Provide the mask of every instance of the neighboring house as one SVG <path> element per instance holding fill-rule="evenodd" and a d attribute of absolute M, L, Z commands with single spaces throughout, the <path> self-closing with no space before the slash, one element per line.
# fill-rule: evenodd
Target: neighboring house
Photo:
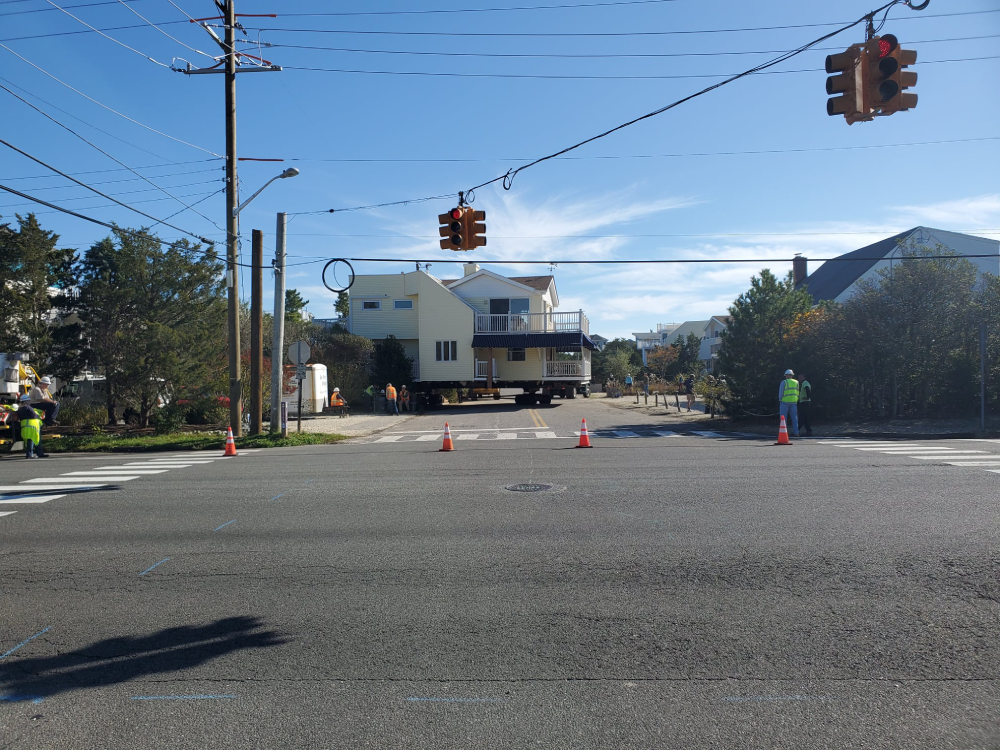
<path fill-rule="evenodd" d="M 676 324 L 658 324 L 655 331 L 651 329 L 648 333 L 644 332 L 636 332 L 632 334 L 636 340 L 637 350 L 641 353 L 644 365 L 648 364 L 647 357 L 648 351 L 655 348 L 668 345 L 673 343 L 673 332 L 680 327 Z"/>
<path fill-rule="evenodd" d="M 732 316 L 725 315 L 721 316 L 714 316 L 709 320 L 704 329 L 698 358 L 702 360 L 707 370 L 713 373 L 721 348 L 721 334 L 727 328 Z"/>
<path fill-rule="evenodd" d="M 925 227 L 916 227 L 839 257 L 836 261 L 824 263 L 813 273 L 807 276 L 807 259 L 798 257 L 792 265 L 796 289 L 806 289 L 812 296 L 815 304 L 827 299 L 842 303 L 854 295 L 859 281 L 874 278 L 881 269 L 890 269 L 904 255 L 899 243 L 928 246 L 933 249 L 940 244 L 949 250 L 964 255 L 986 255 L 990 257 L 968 258 L 979 270 L 980 275 L 989 273 L 1000 276 L 1000 241 Z"/>
<path fill-rule="evenodd" d="M 581 388 L 590 381 L 591 351 L 596 347 L 589 337 L 589 322 L 583 311 L 555 312 L 559 300 L 553 276 L 505 277 L 467 262 L 463 279 L 440 280 L 423 271 L 386 275 L 357 276 L 350 295 L 350 332 L 378 341 L 394 335 L 414 362 L 414 383 L 443 388 L 465 386 L 484 381 L 488 385 L 523 388 L 527 392 Z"/>
<path fill-rule="evenodd" d="M 603 351 L 609 340 L 605 337 L 591 333 L 590 338 L 593 343 L 598 351 Z"/>

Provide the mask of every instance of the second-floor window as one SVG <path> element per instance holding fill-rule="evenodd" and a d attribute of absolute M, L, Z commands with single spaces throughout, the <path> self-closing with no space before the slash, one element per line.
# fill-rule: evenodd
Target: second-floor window
<path fill-rule="evenodd" d="M 457 341 L 435 341 L 435 347 L 436 361 L 457 361 Z"/>
<path fill-rule="evenodd" d="M 370 310 L 381 310 L 381 300 L 363 300 L 362 304 L 365 311 Z"/>
<path fill-rule="evenodd" d="M 413 309 L 413 300 L 394 300 L 394 310 L 409 310 Z"/>

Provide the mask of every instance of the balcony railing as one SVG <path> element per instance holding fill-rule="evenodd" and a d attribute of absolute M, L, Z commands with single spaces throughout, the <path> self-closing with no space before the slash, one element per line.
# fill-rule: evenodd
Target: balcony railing
<path fill-rule="evenodd" d="M 487 379 L 488 375 L 488 362 L 484 360 L 475 360 L 475 379 Z M 492 359 L 492 367 L 493 371 L 492 375 L 493 379 L 497 378 L 497 367 L 496 360 Z"/>
<path fill-rule="evenodd" d="M 544 377 L 549 378 L 585 378 L 590 376 L 591 372 L 591 364 L 590 360 L 584 360 L 580 361 L 545 361 L 544 366 Z"/>
<path fill-rule="evenodd" d="M 581 311 L 570 312 L 524 313 L 500 314 L 476 314 L 476 333 L 537 333 L 560 332 L 581 332 L 589 335 L 589 318 Z"/>

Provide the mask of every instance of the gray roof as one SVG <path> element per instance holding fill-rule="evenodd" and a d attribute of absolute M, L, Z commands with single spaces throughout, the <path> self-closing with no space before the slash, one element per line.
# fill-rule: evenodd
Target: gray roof
<path fill-rule="evenodd" d="M 918 228 L 913 228 L 855 251 L 839 256 L 837 261 L 824 263 L 797 285 L 796 289 L 806 289 L 812 296 L 815 303 L 825 300 L 834 300 L 873 267 L 877 263 L 898 247 L 898 242 L 914 233 Z"/>
<path fill-rule="evenodd" d="M 673 331 L 663 338 L 663 344 L 668 345 L 673 344 L 679 336 L 686 340 L 689 334 L 694 333 L 700 340 L 704 335 L 704 330 L 709 322 L 709 319 L 697 321 L 686 321 L 679 326 Z"/>

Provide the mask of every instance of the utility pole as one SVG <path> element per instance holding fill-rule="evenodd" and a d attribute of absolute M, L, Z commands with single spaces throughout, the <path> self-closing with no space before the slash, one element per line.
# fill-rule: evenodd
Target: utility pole
<path fill-rule="evenodd" d="M 987 338 L 986 323 L 981 323 L 979 330 L 980 364 L 981 368 L 980 377 L 981 417 L 981 431 L 985 433 L 986 425 L 985 410 L 986 392 L 986 366 L 987 344 Z"/>
<path fill-rule="evenodd" d="M 225 91 L 227 180 L 226 185 L 227 261 L 229 360 L 229 373 L 230 425 L 235 436 L 242 436 L 241 400 L 242 396 L 241 369 L 241 350 L 239 316 L 239 273 L 238 260 L 239 222 L 237 210 L 239 201 L 237 168 L 236 81 L 235 27 L 236 23 L 235 0 L 228 0 L 225 4 Z"/>
<path fill-rule="evenodd" d="M 262 430 L 262 393 L 263 371 L 263 234 L 260 230 L 253 230 L 252 235 L 251 304 L 251 375 L 250 434 L 260 434 Z"/>
<path fill-rule="evenodd" d="M 286 213 L 277 213 L 275 258 L 274 263 L 275 283 L 274 288 L 272 357 L 271 364 L 271 410 L 270 433 L 278 433 L 281 428 L 280 412 L 283 393 L 284 328 L 285 290 L 285 259 Z"/>
<path fill-rule="evenodd" d="M 208 23 L 216 18 L 198 19 L 198 22 L 221 48 L 225 59 L 225 67 L 222 71 L 216 66 L 197 70 L 189 62 L 186 68 L 172 68 L 176 71 L 189 75 L 217 74 L 224 73 L 225 89 L 226 140 L 226 208 L 228 322 L 230 425 L 236 437 L 242 434 L 241 400 L 242 396 L 240 327 L 239 322 L 239 282 L 238 263 L 239 223 L 238 219 L 239 205 L 236 134 L 236 73 L 281 71 L 281 67 L 251 55 L 235 51 L 237 23 L 235 0 L 215 0 L 215 5 L 223 15 L 225 30 L 224 40 L 220 39 Z M 245 61 L 249 65 L 239 67 Z"/>

